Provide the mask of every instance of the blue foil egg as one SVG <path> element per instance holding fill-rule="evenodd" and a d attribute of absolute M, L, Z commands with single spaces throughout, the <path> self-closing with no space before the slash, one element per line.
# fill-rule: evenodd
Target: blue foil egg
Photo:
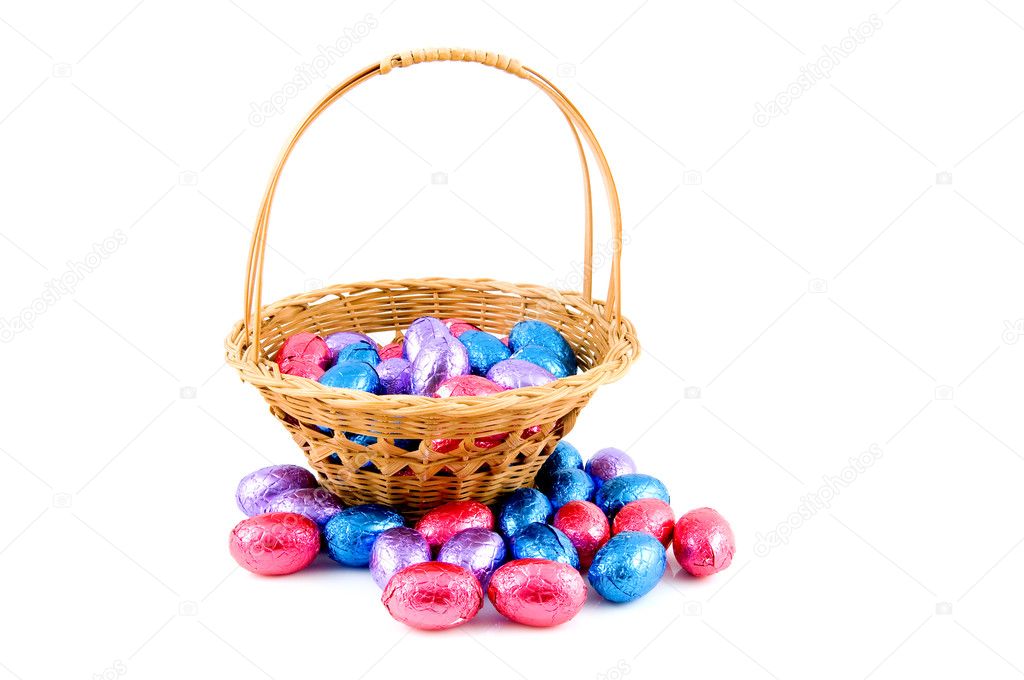
<path fill-rule="evenodd" d="M 520 530 L 529 524 L 537 522 L 544 523 L 550 519 L 553 511 L 550 503 L 546 496 L 538 490 L 524 487 L 516 490 L 507 500 L 500 511 L 498 519 L 498 527 L 503 536 L 510 539 Z"/>
<path fill-rule="evenodd" d="M 570 375 L 565 365 L 555 352 L 547 347 L 539 345 L 528 345 L 518 350 L 509 357 L 529 362 L 541 367 L 553 374 L 557 378 L 563 378 Z"/>
<path fill-rule="evenodd" d="M 511 551 L 515 559 L 523 559 L 527 558 L 542 559 L 568 564 L 574 568 L 579 570 L 580 564 L 577 551 L 567 536 L 561 531 L 548 524 L 540 522 L 536 522 L 527 525 L 516 533 L 511 540 Z"/>
<path fill-rule="evenodd" d="M 380 358 L 376 348 L 365 342 L 359 341 L 347 345 L 340 349 L 337 354 L 337 362 L 348 361 L 360 361 L 375 367 L 380 363 Z"/>
<path fill-rule="evenodd" d="M 350 432 L 346 432 L 345 437 L 349 440 L 361 446 L 367 447 L 371 446 L 377 442 L 377 438 L 371 435 L 359 434 Z"/>
<path fill-rule="evenodd" d="M 517 352 L 523 348 L 532 345 L 539 345 L 547 348 L 554 352 L 564 367 L 566 375 L 575 375 L 577 371 L 577 362 L 572 348 L 562 335 L 551 325 L 537 320 L 524 320 L 514 325 L 509 334 L 509 345 L 513 352 Z"/>
<path fill-rule="evenodd" d="M 659 480 L 649 475 L 636 473 L 618 476 L 606 481 L 597 491 L 594 503 L 608 516 L 609 520 L 613 519 L 615 514 L 625 505 L 633 501 L 646 498 L 655 498 L 670 504 L 670 496 L 664 484 Z"/>
<path fill-rule="evenodd" d="M 567 441 L 563 440 L 557 444 L 555 448 L 545 461 L 535 479 L 535 484 L 541 488 L 546 488 L 553 473 L 562 469 L 583 468 L 582 458 L 578 450 Z"/>
<path fill-rule="evenodd" d="M 404 526 L 405 522 L 402 516 L 389 508 L 379 505 L 369 504 L 350 507 L 334 515 L 324 527 L 323 532 L 330 557 L 336 561 L 347 566 L 364 567 L 369 564 L 373 543 L 380 534 L 389 529 Z"/>
<path fill-rule="evenodd" d="M 465 346 L 469 357 L 471 372 L 476 375 L 485 376 L 493 365 L 511 357 L 511 350 L 500 340 L 491 334 L 481 331 L 469 330 L 462 333 L 457 339 Z"/>
<path fill-rule="evenodd" d="M 593 498 L 595 487 L 593 480 L 586 472 L 577 468 L 569 468 L 556 471 L 543 489 L 549 499 L 554 510 L 557 510 L 567 503 L 574 500 L 589 501 Z"/>
<path fill-rule="evenodd" d="M 324 385 L 330 387 L 351 389 L 374 393 L 379 392 L 380 384 L 376 370 L 367 363 L 360 361 L 340 361 L 322 375 L 319 382 Z"/>
<path fill-rule="evenodd" d="M 598 551 L 589 569 L 588 579 L 597 592 L 605 599 L 612 602 L 628 602 L 640 598 L 655 587 L 664 573 L 667 565 L 666 551 L 663 545 L 651 535 L 643 532 L 627 531 L 615 535 Z"/>

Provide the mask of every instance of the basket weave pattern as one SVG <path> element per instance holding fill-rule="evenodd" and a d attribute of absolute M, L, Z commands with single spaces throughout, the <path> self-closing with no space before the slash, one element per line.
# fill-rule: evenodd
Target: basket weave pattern
<path fill-rule="evenodd" d="M 573 428 L 577 415 L 599 385 L 619 379 L 640 352 L 634 328 L 619 312 L 619 265 L 621 222 L 613 181 L 602 151 L 578 111 L 550 82 L 514 60 L 487 52 L 449 49 L 409 52 L 395 55 L 357 74 L 327 95 L 304 122 L 285 149 L 270 182 L 253 238 L 245 295 L 245 317 L 234 326 L 226 341 L 227 361 L 262 394 L 274 416 L 287 428 L 326 488 L 348 503 L 382 502 L 415 517 L 440 503 L 471 498 L 488 504 L 522 486 L 528 486 L 559 439 Z M 582 161 L 586 204 L 585 274 L 582 292 L 562 292 L 539 286 L 480 279 L 424 279 L 376 281 L 334 286 L 292 296 L 265 306 L 261 305 L 263 257 L 270 207 L 278 179 L 291 150 L 311 122 L 341 95 L 367 78 L 416 63 L 448 60 L 475 61 L 532 81 L 552 98 L 570 123 Z M 273 358 L 287 336 L 307 330 L 324 336 L 337 331 L 396 332 L 423 316 L 463 319 L 486 331 L 503 336 L 520 319 L 537 319 L 553 325 L 573 347 L 582 373 L 543 386 L 507 391 L 492 396 L 437 399 L 407 395 L 380 396 L 358 391 L 329 388 L 309 380 L 282 374 Z M 613 224 L 612 273 L 607 304 L 591 298 L 592 244 L 591 192 L 584 140 L 601 169 Z M 441 454 L 430 448 L 431 439 L 458 439 L 457 448 Z M 376 442 L 366 447 L 350 439 L 345 433 L 376 436 Z M 477 446 L 477 438 L 508 435 L 488 449 Z M 315 426 L 333 429 L 333 436 L 320 432 Z"/>

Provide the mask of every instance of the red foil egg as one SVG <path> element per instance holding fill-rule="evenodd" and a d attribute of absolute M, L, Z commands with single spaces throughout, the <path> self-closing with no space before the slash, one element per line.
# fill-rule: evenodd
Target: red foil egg
<path fill-rule="evenodd" d="M 573 500 L 562 506 L 556 513 L 553 520 L 553 526 L 563 532 L 577 550 L 582 569 L 588 567 L 593 560 L 595 553 L 610 539 L 610 527 L 606 516 L 594 503 L 581 500 Z"/>
<path fill-rule="evenodd" d="M 441 321 L 457 339 L 462 333 L 471 330 L 480 330 L 478 327 L 463 320 L 454 318 L 450 319 L 445 319 Z"/>
<path fill-rule="evenodd" d="M 485 396 L 504 391 L 502 387 L 483 377 L 474 375 L 463 375 L 450 378 L 440 385 L 432 396 L 436 398 L 479 396 Z M 430 449 L 439 453 L 447 453 L 455 450 L 458 446 L 460 439 L 440 438 L 431 441 Z M 507 438 L 507 434 L 500 434 L 477 438 L 474 442 L 477 448 L 490 449 L 500 444 Z"/>
<path fill-rule="evenodd" d="M 303 357 L 298 357 L 281 360 L 279 366 L 281 373 L 317 381 L 322 377 L 325 372 L 319 365 L 310 361 Z"/>
<path fill-rule="evenodd" d="M 587 588 L 579 572 L 568 564 L 540 559 L 521 559 L 509 562 L 497 569 L 492 575 L 488 589 L 488 596 L 497 611 L 514 622 L 535 627 L 547 627 L 559 625 L 571 619 L 582 609 L 587 597 Z"/>
<path fill-rule="evenodd" d="M 318 554 L 320 547 L 320 538 L 317 526 L 313 521 L 299 514 L 287 512 L 274 512 L 248 518 L 238 523 L 232 531 L 229 541 L 229 551 L 239 565 L 253 573 L 263 575 L 281 575 L 294 573 L 308 566 Z"/>
<path fill-rule="evenodd" d="M 400 341 L 388 344 L 379 350 L 379 356 L 382 361 L 391 358 L 401 358 L 403 354 L 403 343 Z"/>
<path fill-rule="evenodd" d="M 431 548 L 438 548 L 458 532 L 471 528 L 493 529 L 494 523 L 493 513 L 487 506 L 479 502 L 471 500 L 465 500 L 445 504 L 426 513 L 417 523 L 415 527 L 426 539 Z"/>
<path fill-rule="evenodd" d="M 674 514 L 670 506 L 660 499 L 648 498 L 631 502 L 624 506 L 615 516 L 613 524 L 613 533 L 617 534 L 623 531 L 636 531 L 646 533 L 651 535 L 667 547 L 671 542 L 675 521 Z"/>
<path fill-rule="evenodd" d="M 391 616 L 404 624 L 423 630 L 441 630 L 460 625 L 473 618 L 483 604 L 483 591 L 476 577 L 469 571 L 456 565 L 439 562 L 424 562 L 409 566 L 395 574 L 387 583 L 381 599 Z"/>
<path fill-rule="evenodd" d="M 315 334 L 307 332 L 301 332 L 288 337 L 278 352 L 276 358 L 279 365 L 285 360 L 301 358 L 307 362 L 316 364 L 325 369 L 330 361 L 330 351 L 325 340 Z"/>
<path fill-rule="evenodd" d="M 439 385 L 435 392 L 431 396 L 438 398 L 484 396 L 495 394 L 505 390 L 501 386 L 483 377 L 475 375 L 461 375 L 450 378 Z"/>
<path fill-rule="evenodd" d="M 730 565 L 735 551 L 735 539 L 729 523 L 716 511 L 706 507 L 693 510 L 681 516 L 675 527 L 673 541 L 674 554 L 681 567 L 691 575 L 700 577 L 710 575 L 725 569 Z"/>

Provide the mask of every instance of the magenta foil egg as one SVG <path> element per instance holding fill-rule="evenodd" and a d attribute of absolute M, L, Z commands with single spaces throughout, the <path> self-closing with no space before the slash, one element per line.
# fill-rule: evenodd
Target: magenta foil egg
<path fill-rule="evenodd" d="M 437 562 L 425 562 L 409 566 L 395 574 L 386 585 L 381 599 L 391 616 L 402 623 L 423 630 L 442 630 L 463 624 L 475 616 L 483 604 L 483 591 L 477 579 L 467 570 L 452 564 Z"/>
<path fill-rule="evenodd" d="M 731 564 L 735 550 L 735 538 L 729 523 L 714 509 L 705 507 L 693 510 L 680 517 L 674 529 L 673 548 L 676 559 L 685 571 L 694 576 L 700 577 L 710 575 L 725 569 Z"/>
<path fill-rule="evenodd" d="M 423 534 L 432 548 L 438 548 L 458 533 L 468 528 L 481 528 L 489 530 L 493 528 L 494 520 L 493 513 L 486 505 L 474 500 L 453 501 L 428 511 L 417 523 L 415 528 Z"/>
<path fill-rule="evenodd" d="M 307 518 L 294 513 L 280 512 L 259 515 L 243 520 L 234 527 L 229 539 L 229 549 L 232 556 L 240 566 L 255 574 L 272 576 L 294 573 L 306 567 L 315 559 L 320 547 L 319 533 L 316 524 Z"/>
<path fill-rule="evenodd" d="M 597 552 L 610 539 L 610 527 L 606 516 L 594 503 L 581 500 L 573 500 L 560 507 L 553 518 L 553 526 L 563 532 L 577 550 L 581 567 L 585 569 L 589 566 Z"/>
<path fill-rule="evenodd" d="M 375 540 L 371 550 L 369 566 L 371 577 L 380 588 L 384 588 L 393 575 L 409 566 L 431 560 L 430 548 L 422 534 L 414 529 L 406 527 L 395 527 L 380 534 Z"/>
<path fill-rule="evenodd" d="M 507 563 L 494 572 L 488 587 L 488 596 L 497 611 L 514 622 L 535 627 L 549 627 L 561 624 L 573 618 L 582 608 L 587 598 L 587 587 L 577 570 L 565 563 L 539 559 L 526 558 Z"/>
<path fill-rule="evenodd" d="M 482 587 L 486 588 L 492 573 L 505 559 L 506 552 L 504 540 L 500 535 L 486 528 L 471 528 L 459 532 L 452 537 L 442 546 L 438 556 L 438 561 L 453 564 L 464 568 L 473 573 Z"/>
<path fill-rule="evenodd" d="M 427 342 L 419 350 L 412 361 L 411 378 L 411 394 L 428 396 L 434 393 L 441 384 L 453 377 L 470 374 L 469 358 L 465 347 L 445 329 L 446 335 Z M 406 343 L 408 347 L 409 339 L 407 335 Z"/>

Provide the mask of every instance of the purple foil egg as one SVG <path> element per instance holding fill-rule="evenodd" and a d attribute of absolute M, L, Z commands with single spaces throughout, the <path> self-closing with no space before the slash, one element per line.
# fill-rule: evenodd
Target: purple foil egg
<path fill-rule="evenodd" d="M 376 367 L 377 372 L 380 379 L 381 389 L 384 394 L 409 394 L 411 387 L 412 366 L 409 361 L 403 358 L 390 358 L 382 361 Z"/>
<path fill-rule="evenodd" d="M 413 363 L 423 347 L 433 341 L 444 338 L 454 338 L 450 330 L 444 325 L 442 321 L 434 317 L 422 317 L 415 320 L 405 332 L 403 343 L 403 357 Z"/>
<path fill-rule="evenodd" d="M 322 488 L 303 488 L 285 492 L 271 499 L 266 505 L 266 512 L 289 512 L 299 514 L 312 520 L 321 528 L 326 524 L 329 519 L 339 512 L 345 507 L 337 497 Z"/>
<path fill-rule="evenodd" d="M 457 533 L 443 545 L 438 555 L 438 561 L 461 566 L 472 573 L 485 589 L 494 570 L 503 563 L 506 554 L 505 543 L 499 534 L 483 528 L 470 528 Z"/>
<path fill-rule="evenodd" d="M 490 368 L 486 376 L 490 380 L 507 389 L 514 389 L 544 385 L 555 380 L 555 376 L 543 368 L 532 363 L 517 359 L 509 359 L 499 362 Z"/>
<path fill-rule="evenodd" d="M 465 346 L 449 333 L 447 336 L 435 339 L 422 346 L 412 361 L 411 378 L 411 393 L 418 395 L 432 395 L 442 383 L 453 377 L 470 374 L 469 358 Z M 407 334 L 406 347 L 410 343 Z"/>
<path fill-rule="evenodd" d="M 585 471 L 594 479 L 595 489 L 600 488 L 607 480 L 626 474 L 632 474 L 637 472 L 636 464 L 630 456 L 620 449 L 613 447 L 609 447 L 600 450 L 592 456 L 586 464 Z"/>
<path fill-rule="evenodd" d="M 351 331 L 344 331 L 331 334 L 325 337 L 329 352 L 329 356 L 331 363 L 336 360 L 339 351 L 350 344 L 357 342 L 365 342 L 375 349 L 379 347 L 378 343 L 367 335 L 362 333 Z"/>
<path fill-rule="evenodd" d="M 309 489 L 318 487 L 316 479 L 309 470 L 295 465 L 274 465 L 257 470 L 243 477 L 237 488 L 236 499 L 238 506 L 245 515 L 250 517 L 268 512 L 266 505 L 272 498 L 285 492 L 297 489 Z"/>
<path fill-rule="evenodd" d="M 383 589 L 394 574 L 413 564 L 431 561 L 431 552 L 425 537 L 414 529 L 406 527 L 396 527 L 381 533 L 374 542 L 371 550 L 369 568 L 372 578 L 379 587 Z"/>

